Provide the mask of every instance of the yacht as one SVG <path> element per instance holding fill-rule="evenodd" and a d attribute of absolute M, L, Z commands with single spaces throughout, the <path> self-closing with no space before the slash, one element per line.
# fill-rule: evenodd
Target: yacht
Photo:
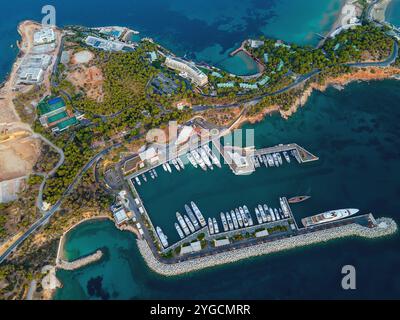
<path fill-rule="evenodd" d="M 201 227 L 205 227 L 206 226 L 206 222 L 201 212 L 198 208 L 196 204 L 192 201 L 191 200 L 191 205 L 195 214 L 197 218 L 200 223 Z"/>
<path fill-rule="evenodd" d="M 147 182 L 147 178 L 144 173 L 141 175 L 141 176 L 145 182 Z"/>
<path fill-rule="evenodd" d="M 280 153 L 278 153 L 276 154 L 279 164 L 282 165 L 283 163 L 283 161 Z"/>
<path fill-rule="evenodd" d="M 213 222 L 211 218 L 208 218 L 208 224 L 209 232 L 210 234 L 214 234 L 214 227 Z"/>
<path fill-rule="evenodd" d="M 207 170 L 207 166 L 205 164 L 203 160 L 200 156 L 198 152 L 196 150 L 192 150 L 191 153 L 193 157 L 196 162 L 201 168 L 202 169 L 205 171 Z"/>
<path fill-rule="evenodd" d="M 335 221 L 341 219 L 354 215 L 359 212 L 359 209 L 356 209 L 350 208 L 348 209 L 343 209 L 328 211 L 323 213 L 308 217 L 304 218 L 301 220 L 304 226 L 307 227 L 324 223 L 329 222 Z"/>
<path fill-rule="evenodd" d="M 167 172 L 167 168 L 165 163 L 164 164 L 163 162 L 162 167 L 165 172 Z"/>
<path fill-rule="evenodd" d="M 185 237 L 183 232 L 181 228 L 178 223 L 174 222 L 176 223 L 174 224 L 176 229 L 178 233 L 180 238 L 183 239 Z"/>
<path fill-rule="evenodd" d="M 225 232 L 229 230 L 229 225 L 228 227 L 227 221 L 225 217 L 225 215 L 222 211 L 220 214 L 220 215 L 224 231 Z"/>
<path fill-rule="evenodd" d="M 276 221 L 276 218 L 274 213 L 272 209 L 273 208 L 269 208 L 269 212 L 271 216 L 272 220 L 272 221 Z"/>
<path fill-rule="evenodd" d="M 136 184 L 137 183 L 140 187 L 141 183 L 139 177 L 135 177 Z"/>
<path fill-rule="evenodd" d="M 294 156 L 298 163 L 301 163 L 301 159 L 299 154 L 297 150 L 298 149 L 293 149 L 295 150 L 291 150 L 293 151 L 291 152 L 293 156 Z"/>
<path fill-rule="evenodd" d="M 176 160 L 181 169 L 184 169 L 185 167 L 183 161 L 182 162 L 181 158 L 177 157 L 179 158 L 176 158 Z"/>
<path fill-rule="evenodd" d="M 157 226 L 156 229 L 158 236 L 164 248 L 167 248 L 168 246 L 167 236 L 164 234 L 161 228 Z"/>
<path fill-rule="evenodd" d="M 188 217 L 189 216 L 185 215 L 183 217 L 187 225 L 192 233 L 195 232 L 195 229 L 192 223 Z"/>
<path fill-rule="evenodd" d="M 268 163 L 267 159 L 265 155 L 263 155 L 264 164 L 267 169 L 268 167 Z"/>
<path fill-rule="evenodd" d="M 230 215 L 229 212 L 226 212 L 226 217 L 228 225 L 230 230 L 234 230 L 234 226 Z"/>
<path fill-rule="evenodd" d="M 246 205 L 243 206 L 243 210 L 242 217 L 244 222 L 244 226 L 246 227 L 250 226 L 250 224 L 249 220 L 247 216 L 248 209 Z"/>
<path fill-rule="evenodd" d="M 281 219 L 277 209 L 275 207 L 274 209 L 274 213 L 277 220 L 280 220 Z"/>
<path fill-rule="evenodd" d="M 174 167 L 175 167 L 177 171 L 180 171 L 181 169 L 176 160 L 177 159 L 173 159 L 169 162 L 171 162 Z"/>
<path fill-rule="evenodd" d="M 239 227 L 236 215 L 235 214 L 234 210 L 231 210 L 231 216 L 234 226 L 235 229 L 238 229 Z"/>
<path fill-rule="evenodd" d="M 213 164 L 214 164 L 220 168 L 221 168 L 221 163 L 218 158 L 212 151 L 208 144 L 205 144 L 203 147 L 207 154 L 211 159 Z"/>
<path fill-rule="evenodd" d="M 191 155 L 193 154 L 187 153 L 186 155 L 189 161 L 193 166 L 193 167 L 197 168 L 198 166 L 198 165 L 193 156 Z"/>
<path fill-rule="evenodd" d="M 158 177 L 157 171 L 154 169 L 153 168 L 153 173 L 156 178 Z"/>
<path fill-rule="evenodd" d="M 153 179 L 154 181 L 155 177 L 153 173 L 151 169 L 149 172 L 151 179 Z"/>
<path fill-rule="evenodd" d="M 170 165 L 167 161 L 165 164 L 168 172 L 171 173 L 172 173 L 172 170 Z"/>
<path fill-rule="evenodd" d="M 213 220 L 214 229 L 214 233 L 219 233 L 219 227 L 216 219 L 215 217 L 211 220 Z"/>
<path fill-rule="evenodd" d="M 273 167 L 275 163 L 274 162 L 272 155 L 269 154 L 265 157 L 267 157 L 268 165 L 271 167 Z"/>
<path fill-rule="evenodd" d="M 188 215 L 190 219 L 193 224 L 195 229 L 198 230 L 200 227 L 198 221 L 197 221 L 195 216 L 189 206 L 185 204 L 185 208 L 186 212 Z"/>
<path fill-rule="evenodd" d="M 256 206 L 255 211 L 256 217 L 259 224 L 262 224 L 263 220 L 262 221 L 261 215 L 257 207 Z"/>
<path fill-rule="evenodd" d="M 284 157 L 288 164 L 289 163 L 291 162 L 289 155 L 285 150 L 283 153 Z"/>
<path fill-rule="evenodd" d="M 244 225 L 242 216 L 244 213 L 244 211 L 242 207 L 239 207 L 239 213 L 236 208 L 235 211 L 235 212 L 238 222 L 239 226 L 242 228 Z"/>
<path fill-rule="evenodd" d="M 245 206 L 244 205 L 245 216 L 247 217 L 249 226 L 252 226 L 254 224 L 250 213 L 247 207 Z"/>
<path fill-rule="evenodd" d="M 184 233 L 185 233 L 186 237 L 187 236 L 191 233 L 190 232 L 186 223 L 185 220 L 184 220 L 179 212 L 176 212 L 176 216 L 178 220 L 178 221 L 182 228 Z"/>
<path fill-rule="evenodd" d="M 273 158 L 274 164 L 277 168 L 278 167 L 280 166 L 277 155 L 275 152 L 272 156 Z"/>
<path fill-rule="evenodd" d="M 209 169 L 213 170 L 213 167 L 211 162 L 206 152 L 203 148 L 199 148 L 198 151 L 202 159 Z"/>
<path fill-rule="evenodd" d="M 265 211 L 261 205 L 259 205 L 259 210 L 261 217 L 263 223 L 267 222 L 267 219 Z"/>

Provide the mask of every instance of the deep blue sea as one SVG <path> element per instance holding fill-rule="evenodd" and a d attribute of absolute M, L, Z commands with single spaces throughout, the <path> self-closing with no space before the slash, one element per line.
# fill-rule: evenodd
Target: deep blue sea
<path fill-rule="evenodd" d="M 60 26 L 75 24 L 90 26 L 117 25 L 127 26 L 140 31 L 142 36 L 151 37 L 178 54 L 201 61 L 209 62 L 236 74 L 249 74 L 257 72 L 254 65 L 247 68 L 240 58 L 229 59 L 228 54 L 245 39 L 263 34 L 302 44 L 314 44 L 319 40 L 314 34 L 328 31 L 340 7 L 341 0 L 233 0 L 169 0 L 117 0 L 113 1 L 105 0 L 92 1 L 62 0 L 51 1 L 45 0 L 21 0 L 2 2 L 2 18 L 0 22 L 0 78 L 4 78 L 17 54 L 15 43 L 18 37 L 16 30 L 18 23 L 25 19 L 42 20 L 41 7 L 50 3 L 56 7 L 56 24 Z"/>
<path fill-rule="evenodd" d="M 313 198 L 291 207 L 297 221 L 302 217 L 335 208 L 356 207 L 363 213 L 371 212 L 377 217 L 385 216 L 394 218 L 399 224 L 400 216 L 397 200 L 400 196 L 400 174 L 399 170 L 400 148 L 400 109 L 396 107 L 400 97 L 399 82 L 394 80 L 349 84 L 343 92 L 330 88 L 325 92 L 315 92 L 303 108 L 287 121 L 275 115 L 256 125 L 247 128 L 254 128 L 256 148 L 283 143 L 297 142 L 321 158 L 318 162 L 300 165 L 293 162 L 280 168 L 261 168 L 249 176 L 235 176 L 225 167 L 206 172 L 189 167 L 179 173 L 168 174 L 158 168 L 159 177 L 142 185 L 138 190 L 155 225 L 160 225 L 172 242 L 178 238 L 173 226 L 176 211 L 184 212 L 184 204 L 194 199 L 206 217 L 218 217 L 220 212 L 245 204 L 252 210 L 257 203 L 267 203 L 272 206 L 278 206 L 278 197 L 308 194 Z M 349 238 L 252 259 L 176 277 L 166 278 L 149 271 L 138 253 L 133 234 L 119 232 L 111 222 L 87 222 L 73 230 L 66 243 L 65 252 L 69 259 L 75 259 L 103 247 L 108 248 L 106 260 L 74 272 L 61 271 L 57 273 L 64 286 L 56 295 L 56 299 L 137 298 L 160 299 L 185 298 L 208 299 L 221 298 L 244 299 L 248 298 L 265 299 L 400 298 L 400 234 L 386 238 L 373 240 Z M 349 291 L 341 290 L 341 267 L 348 264 L 353 265 L 357 273 L 357 290 Z M 90 294 L 88 287 L 89 280 L 94 283 L 100 295 Z"/>
<path fill-rule="evenodd" d="M 359 207 L 363 213 L 373 212 L 375 216 L 388 216 L 400 221 L 397 200 L 400 195 L 399 159 L 400 111 L 397 107 L 400 97 L 399 82 L 394 81 L 349 84 L 343 92 L 330 88 L 325 93 L 315 92 L 303 108 L 287 121 L 275 116 L 269 117 L 259 124 L 245 128 L 255 128 L 256 148 L 281 143 L 297 142 L 321 158 L 318 162 L 305 165 L 290 164 L 278 169 L 261 169 L 249 177 L 236 177 L 225 168 L 205 173 L 188 167 L 184 172 L 170 176 L 159 170 L 159 179 L 145 185 L 139 190 L 152 218 L 161 226 L 172 240 L 175 235 L 173 227 L 174 215 L 188 200 L 195 200 L 207 216 L 213 216 L 226 209 L 244 204 L 251 206 L 262 201 L 277 206 L 277 197 L 285 195 L 311 194 L 311 199 L 292 208 L 297 218 L 338 207 Z M 73 259 L 102 247 L 108 253 L 103 261 L 73 272 L 59 271 L 58 275 L 64 286 L 56 294 L 57 299 L 107 299 L 232 298 L 236 299 L 335 298 L 400 298 L 400 250 L 399 235 L 380 240 L 348 239 L 257 258 L 177 277 L 167 278 L 155 274 L 148 269 L 139 254 L 132 234 L 116 230 L 110 222 L 90 222 L 82 225 L 71 232 L 65 248 L 67 256 Z M 249 0 L 237 1 L 219 0 L 209 1 L 157 0 L 39 1 L 20 0 L 2 3 L 0 26 L 0 78 L 4 79 L 17 53 L 15 43 L 18 38 L 16 26 L 23 19 L 41 19 L 41 5 L 52 4 L 57 8 L 57 25 L 80 24 L 89 26 L 110 25 L 124 25 L 140 31 L 142 36 L 149 36 L 181 55 L 215 64 L 229 71 L 244 74 L 250 72 L 239 59 L 228 59 L 228 53 L 244 39 L 262 34 L 301 44 L 316 44 L 315 32 L 321 33 L 329 29 L 340 6 L 341 0 Z M 345 291 L 340 288 L 341 266 L 352 263 L 357 269 L 357 291 Z M 394 1 L 387 14 L 391 22 L 400 23 L 398 0 Z M 88 290 L 89 282 L 97 291 Z"/>

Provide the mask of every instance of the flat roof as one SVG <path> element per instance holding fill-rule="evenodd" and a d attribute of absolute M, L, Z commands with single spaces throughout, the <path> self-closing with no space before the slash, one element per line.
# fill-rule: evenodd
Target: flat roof
<path fill-rule="evenodd" d="M 121 209 L 115 212 L 114 213 L 114 217 L 117 223 L 118 224 L 119 224 L 129 219 L 126 212 L 124 208 L 121 208 Z"/>

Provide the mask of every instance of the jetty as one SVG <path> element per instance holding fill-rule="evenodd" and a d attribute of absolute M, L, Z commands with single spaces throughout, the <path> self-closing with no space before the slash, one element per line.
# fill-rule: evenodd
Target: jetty
<path fill-rule="evenodd" d="M 375 221 L 372 217 L 374 224 L 365 226 L 357 223 L 352 223 L 344 224 L 331 228 L 326 227 L 317 231 L 303 233 L 289 237 L 283 237 L 273 240 L 275 241 L 268 240 L 268 237 L 264 237 L 260 243 L 233 247 L 230 244 L 228 249 L 223 249 L 217 252 L 205 254 L 201 256 L 197 254 L 189 259 L 181 259 L 178 261 L 172 262 L 161 261 L 154 256 L 148 244 L 145 240 L 137 240 L 138 247 L 148 266 L 154 271 L 165 276 L 174 276 L 215 266 L 238 261 L 252 257 L 274 253 L 295 248 L 329 241 L 335 239 L 355 236 L 365 238 L 375 238 L 387 236 L 397 232 L 397 225 L 395 221 L 389 218 L 380 218 Z M 370 219 L 372 215 L 367 215 Z"/>
<path fill-rule="evenodd" d="M 235 55 L 241 51 L 246 51 L 245 49 L 245 45 L 247 41 L 248 40 L 244 40 L 241 44 L 240 47 L 239 47 L 233 51 L 229 54 L 231 57 Z"/>
<path fill-rule="evenodd" d="M 254 155 L 258 156 L 268 154 L 294 150 L 295 151 L 295 155 L 299 155 L 295 159 L 300 163 L 304 163 L 319 160 L 319 158 L 308 151 L 302 147 L 295 143 L 290 143 L 292 144 L 280 144 L 276 146 L 264 148 L 256 150 L 255 149 Z"/>
<path fill-rule="evenodd" d="M 62 259 L 59 259 L 56 266 L 57 268 L 67 270 L 74 270 L 82 267 L 97 261 L 101 259 L 103 255 L 102 251 L 101 250 L 97 250 L 96 252 L 92 254 L 82 258 L 70 262 Z"/>

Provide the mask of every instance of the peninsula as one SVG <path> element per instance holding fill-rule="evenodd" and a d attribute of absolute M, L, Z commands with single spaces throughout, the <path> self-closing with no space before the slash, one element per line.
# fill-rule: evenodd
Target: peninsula
<path fill-rule="evenodd" d="M 107 215 L 122 230 L 133 231 L 138 237 L 138 247 L 149 267 L 162 275 L 175 275 L 254 256 L 349 236 L 373 238 L 393 234 L 398 229 L 393 219 L 376 217 L 370 212 L 311 226 L 299 226 L 296 217 L 283 194 L 276 208 L 265 205 L 250 210 L 244 205 L 220 214 L 221 222 L 214 216 L 204 216 L 194 201 L 184 207 L 186 214 L 177 213 L 175 226 L 179 239 L 171 244 L 161 226 L 153 224 L 152 212 L 148 212 L 140 196 L 140 185 L 158 176 L 157 172 L 161 167 L 166 172 L 183 170 L 186 164 L 206 171 L 228 165 L 233 174 L 239 176 L 250 174 L 262 167 L 281 167 L 283 163 L 300 165 L 319 160 L 317 156 L 295 142 L 256 149 L 252 146 L 238 146 L 220 143 L 222 139 L 245 122 L 259 122 L 267 113 L 278 112 L 284 117 L 290 117 L 307 100 L 313 90 L 324 90 L 331 85 L 339 87 L 356 80 L 376 80 L 400 77 L 400 63 L 398 55 L 399 28 L 388 23 L 377 13 L 382 11 L 383 1 L 347 1 L 337 23 L 327 35 L 322 35 L 318 47 L 302 46 L 263 36 L 257 39 L 245 39 L 235 53 L 243 51 L 257 63 L 259 72 L 252 76 L 236 76 L 213 66 L 179 57 L 150 38 L 132 39 L 137 32 L 121 26 L 93 28 L 78 26 L 59 28 L 26 21 L 20 24 L 20 52 L 9 76 L 0 89 L 0 173 L 1 193 L 0 258 L 2 279 L 7 283 L 16 283 L 32 274 L 42 277 L 40 270 L 46 264 L 70 270 L 99 260 L 102 256 L 101 250 L 75 263 L 56 259 L 54 253 L 64 232 L 83 219 Z M 16 286 L 7 291 L 20 298 L 27 296 L 27 290 Z M 166 127 L 169 122 L 174 122 L 176 131 Z"/>

